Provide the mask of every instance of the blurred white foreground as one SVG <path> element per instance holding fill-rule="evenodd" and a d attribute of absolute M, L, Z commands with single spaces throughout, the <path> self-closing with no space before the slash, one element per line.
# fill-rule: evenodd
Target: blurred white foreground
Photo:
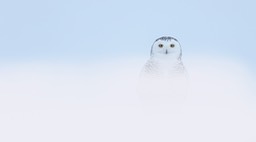
<path fill-rule="evenodd" d="M 136 91 L 137 80 L 140 71 L 145 62 L 145 59 L 121 60 L 116 60 L 110 61 L 79 64 L 41 63 L 30 63 L 2 64 L 0 74 L 0 142 L 7 142 L 116 142 L 256 142 L 256 111 L 255 102 L 251 86 L 253 82 L 251 81 L 250 74 L 244 66 L 231 60 L 205 58 L 197 59 L 193 58 L 189 62 L 185 62 L 190 78 L 190 85 L 189 92 L 185 100 L 181 103 L 155 106 L 145 105 L 142 103 Z"/>

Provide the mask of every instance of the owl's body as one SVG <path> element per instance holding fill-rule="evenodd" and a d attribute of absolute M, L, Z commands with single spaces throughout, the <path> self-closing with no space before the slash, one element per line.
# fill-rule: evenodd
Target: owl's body
<path fill-rule="evenodd" d="M 152 58 L 148 60 L 144 67 L 142 71 L 141 77 L 149 77 L 166 78 L 171 78 L 176 77 L 181 75 L 185 75 L 185 67 L 184 67 L 182 62 L 180 61 L 174 61 L 164 60 L 160 60 Z"/>
<path fill-rule="evenodd" d="M 143 98 L 152 99 L 154 100 L 161 99 L 168 102 L 169 98 L 184 98 L 186 93 L 187 83 L 187 74 L 181 58 L 182 56 L 182 50 L 178 40 L 172 37 L 161 37 L 156 40 L 152 46 L 150 59 L 148 60 L 142 70 L 140 77 L 140 82 L 139 91 L 143 94 Z"/>

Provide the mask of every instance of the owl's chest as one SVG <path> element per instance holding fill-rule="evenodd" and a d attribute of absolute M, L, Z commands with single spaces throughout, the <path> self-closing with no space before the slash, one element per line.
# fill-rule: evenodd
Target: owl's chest
<path fill-rule="evenodd" d="M 157 66 L 157 70 L 163 74 L 164 75 L 170 75 L 174 74 L 178 72 L 180 72 L 180 67 L 178 66 L 181 66 L 177 63 L 163 62 L 158 62 Z"/>

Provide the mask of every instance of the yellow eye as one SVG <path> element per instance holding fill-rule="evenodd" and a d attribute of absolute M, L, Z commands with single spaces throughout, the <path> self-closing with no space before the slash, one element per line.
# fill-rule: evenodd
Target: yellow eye
<path fill-rule="evenodd" d="M 171 44 L 170 47 L 173 48 L 175 47 L 175 44 Z"/>
<path fill-rule="evenodd" d="M 163 44 L 160 44 L 158 45 L 160 49 L 161 48 L 163 47 Z"/>

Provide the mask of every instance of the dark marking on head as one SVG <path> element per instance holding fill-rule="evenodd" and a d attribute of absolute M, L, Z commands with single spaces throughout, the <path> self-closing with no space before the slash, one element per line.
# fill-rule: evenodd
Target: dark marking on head
<path fill-rule="evenodd" d="M 160 40 L 165 41 L 169 41 L 174 40 L 178 42 L 178 40 L 176 38 L 168 36 L 164 36 L 162 37 L 161 37 L 157 39 L 156 40 L 156 41 Z"/>

